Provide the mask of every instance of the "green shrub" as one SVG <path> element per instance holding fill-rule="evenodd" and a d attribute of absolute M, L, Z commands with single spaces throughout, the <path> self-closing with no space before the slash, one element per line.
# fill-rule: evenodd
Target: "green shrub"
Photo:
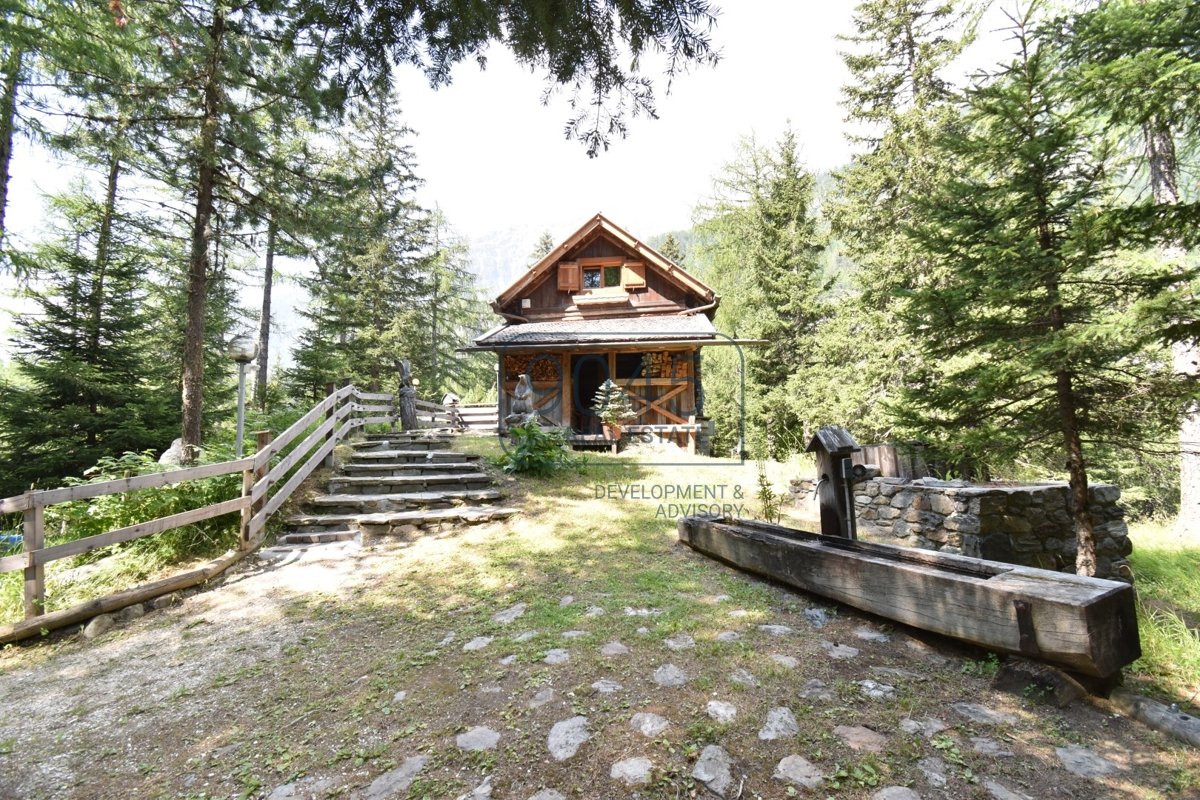
<path fill-rule="evenodd" d="M 523 425 L 512 426 L 508 431 L 513 445 L 497 461 L 506 473 L 518 473 L 539 476 L 546 476 L 574 465 L 574 459 L 567 445 L 566 437 L 562 429 L 541 427 L 535 420 Z"/>

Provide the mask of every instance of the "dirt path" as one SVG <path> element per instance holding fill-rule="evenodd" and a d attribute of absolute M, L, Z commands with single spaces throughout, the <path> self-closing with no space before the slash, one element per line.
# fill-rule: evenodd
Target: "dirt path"
<path fill-rule="evenodd" d="M 1140 726 L 1083 704 L 1060 710 L 990 688 L 994 664 L 969 651 L 754 581 L 682 548 L 649 506 L 593 501 L 589 486 L 559 483 L 522 498 L 528 513 L 510 521 L 369 548 L 326 548 L 289 563 L 249 561 L 215 586 L 88 642 L 77 637 L 0 654 L 0 798 L 420 797 L 573 798 L 642 797 L 1051 798 L 1200 797 L 1200 755 Z"/>

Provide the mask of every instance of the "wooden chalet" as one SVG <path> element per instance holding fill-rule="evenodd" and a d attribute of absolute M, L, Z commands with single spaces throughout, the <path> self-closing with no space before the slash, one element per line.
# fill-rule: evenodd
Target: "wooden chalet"
<path fill-rule="evenodd" d="M 533 266 L 491 304 L 505 322 L 478 337 L 469 351 L 496 351 L 499 362 L 499 415 L 501 430 L 520 374 L 530 374 L 535 408 L 546 423 L 570 428 L 579 444 L 601 435 L 601 423 L 591 408 L 600 385 L 609 377 L 630 396 L 636 417 L 624 429 L 632 434 L 651 434 L 695 451 L 698 437 L 703 450 L 709 423 L 703 417 L 700 348 L 730 342 L 717 334 L 711 321 L 720 300 L 713 290 L 666 257 L 598 214 Z"/>

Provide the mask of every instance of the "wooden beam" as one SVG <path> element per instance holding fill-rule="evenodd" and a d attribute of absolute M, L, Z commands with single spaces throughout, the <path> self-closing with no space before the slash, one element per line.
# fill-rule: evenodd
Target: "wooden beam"
<path fill-rule="evenodd" d="M 24 612 L 27 620 L 44 614 L 45 594 L 45 579 L 44 566 L 35 560 L 44 546 L 44 508 L 40 505 L 35 505 L 24 512 L 23 519 L 23 549 L 28 559 L 28 565 L 24 570 Z"/>
<path fill-rule="evenodd" d="M 1087 675 L 1106 678 L 1141 656 L 1132 586 L 1123 583 L 946 554 L 823 536 L 772 524 L 705 517 L 688 517 L 678 520 L 678 539 L 695 549 L 734 566 L 914 627 L 961 639 L 986 648 L 1038 658 Z"/>

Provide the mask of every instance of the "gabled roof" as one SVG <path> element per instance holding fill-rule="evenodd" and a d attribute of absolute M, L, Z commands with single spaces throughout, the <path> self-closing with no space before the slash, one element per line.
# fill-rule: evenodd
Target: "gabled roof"
<path fill-rule="evenodd" d="M 684 289 L 692 292 L 710 302 L 716 299 L 715 291 L 651 247 L 642 242 L 600 214 L 597 214 L 528 270 L 515 282 L 500 294 L 492 304 L 497 309 L 507 305 L 540 280 L 570 251 L 600 234 L 605 234 Z"/>

